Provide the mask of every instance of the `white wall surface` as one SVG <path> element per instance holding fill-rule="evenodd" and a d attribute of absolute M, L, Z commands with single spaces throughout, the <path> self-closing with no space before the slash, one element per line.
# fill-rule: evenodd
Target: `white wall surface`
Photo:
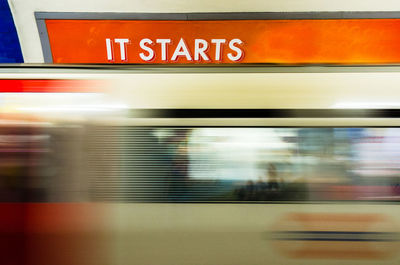
<path fill-rule="evenodd" d="M 114 12 L 173 13 L 180 12 L 184 13 L 195 12 L 297 12 L 320 11 L 400 11 L 400 0 L 303 0 L 251 0 L 239 1 L 217 0 L 110 0 L 8 0 L 11 8 L 19 37 L 24 58 L 25 63 L 40 63 L 44 62 L 42 52 L 37 26 L 34 16 L 34 12 Z"/>

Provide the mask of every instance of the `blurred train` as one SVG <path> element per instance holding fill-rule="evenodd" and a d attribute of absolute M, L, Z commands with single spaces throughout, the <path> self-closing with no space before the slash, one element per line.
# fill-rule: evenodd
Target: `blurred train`
<path fill-rule="evenodd" d="M 399 215 L 397 210 L 400 197 L 400 76 L 398 67 L 330 67 L 222 67 L 124 66 L 111 68 L 98 66 L 62 66 L 46 67 L 25 66 L 17 69 L 0 67 L 0 182 L 1 215 L 0 226 L 2 264 L 108 264 L 184 265 L 301 264 L 399 264 Z"/>

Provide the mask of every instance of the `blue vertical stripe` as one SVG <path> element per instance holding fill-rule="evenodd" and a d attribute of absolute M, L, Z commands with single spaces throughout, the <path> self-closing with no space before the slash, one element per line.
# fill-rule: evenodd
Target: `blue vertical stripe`
<path fill-rule="evenodd" d="M 19 41 L 15 26 L 11 12 L 7 0 L 0 0 L 0 63 L 23 63 L 23 58 Z"/>

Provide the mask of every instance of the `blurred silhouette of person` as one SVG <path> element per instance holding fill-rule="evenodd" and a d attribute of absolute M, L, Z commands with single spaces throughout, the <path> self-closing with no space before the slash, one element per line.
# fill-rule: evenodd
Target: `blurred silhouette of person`
<path fill-rule="evenodd" d="M 272 191 L 276 191 L 280 190 L 281 182 L 280 177 L 279 179 L 278 174 L 276 168 L 274 164 L 270 163 L 268 166 L 268 190 Z"/>
<path fill-rule="evenodd" d="M 269 163 L 267 168 L 266 173 L 257 183 L 257 191 L 256 193 L 257 195 L 255 199 L 258 200 L 274 200 L 278 199 L 280 194 L 281 188 L 281 180 L 278 175 L 278 173 L 276 167 L 273 163 Z"/>
<path fill-rule="evenodd" d="M 190 130 L 183 129 L 176 131 L 174 136 L 168 141 L 173 147 L 171 163 L 171 167 L 170 188 L 170 196 L 173 201 L 182 201 L 187 200 L 188 191 L 189 187 L 188 185 L 189 177 L 189 167 L 188 148 L 187 146 Z"/>

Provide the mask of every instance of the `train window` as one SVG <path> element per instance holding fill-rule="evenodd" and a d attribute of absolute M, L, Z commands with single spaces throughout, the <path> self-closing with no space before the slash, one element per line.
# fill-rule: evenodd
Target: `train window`
<path fill-rule="evenodd" d="M 400 128 L 234 128 L 214 127 L 206 128 L 119 127 L 115 128 L 96 129 L 96 134 L 103 134 L 102 148 L 92 149 L 89 153 L 92 157 L 91 169 L 93 174 L 92 182 L 94 194 L 97 199 L 136 201 L 200 202 L 281 201 L 383 200 L 398 200 L 400 196 Z"/>

